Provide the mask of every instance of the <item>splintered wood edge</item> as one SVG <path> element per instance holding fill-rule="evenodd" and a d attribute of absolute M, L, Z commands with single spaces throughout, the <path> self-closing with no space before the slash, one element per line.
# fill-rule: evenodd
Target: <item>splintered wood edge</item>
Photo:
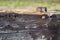
<path fill-rule="evenodd" d="M 39 12 L 31 10 L 27 10 L 23 9 L 25 10 L 0 10 L 0 12 L 10 13 L 14 13 L 23 14 L 34 14 L 38 15 L 47 14 L 58 14 L 60 13 L 52 12 Z"/>

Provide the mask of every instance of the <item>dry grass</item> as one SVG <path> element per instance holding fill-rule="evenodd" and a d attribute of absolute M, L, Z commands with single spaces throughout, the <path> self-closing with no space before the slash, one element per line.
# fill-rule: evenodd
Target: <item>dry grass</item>
<path fill-rule="evenodd" d="M 0 0 L 0 9 L 5 9 L 3 8 L 7 9 L 11 8 L 9 9 L 14 9 L 18 8 L 19 10 L 19 8 L 28 9 L 32 9 L 32 10 L 40 6 L 43 7 L 47 7 L 49 9 L 56 9 L 60 10 L 60 0 Z"/>

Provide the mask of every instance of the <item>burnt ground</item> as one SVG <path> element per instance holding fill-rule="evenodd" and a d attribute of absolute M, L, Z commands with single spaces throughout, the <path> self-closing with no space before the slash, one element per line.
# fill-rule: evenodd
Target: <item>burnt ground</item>
<path fill-rule="evenodd" d="M 48 18 L 42 19 L 42 15 L 36 15 L 24 14 L 10 13 L 0 13 L 0 40 L 60 40 L 60 18 L 58 19 L 59 18 L 54 18 L 54 16 L 52 17 L 48 17 L 50 16 L 46 17 Z"/>

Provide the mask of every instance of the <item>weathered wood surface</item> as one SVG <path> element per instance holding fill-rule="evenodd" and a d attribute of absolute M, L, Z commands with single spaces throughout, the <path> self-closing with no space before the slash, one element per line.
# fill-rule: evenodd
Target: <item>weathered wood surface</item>
<path fill-rule="evenodd" d="M 12 13 L 8 13 L 4 12 L 6 13 L 0 13 L 0 40 L 60 40 L 60 18 L 58 15 L 59 18 L 58 18 L 54 16 L 50 16 L 52 17 L 48 16 L 46 19 L 42 19 L 41 16 L 42 15 L 38 15 L 24 14 Z M 55 18 L 54 19 L 54 17 L 55 17 Z"/>

